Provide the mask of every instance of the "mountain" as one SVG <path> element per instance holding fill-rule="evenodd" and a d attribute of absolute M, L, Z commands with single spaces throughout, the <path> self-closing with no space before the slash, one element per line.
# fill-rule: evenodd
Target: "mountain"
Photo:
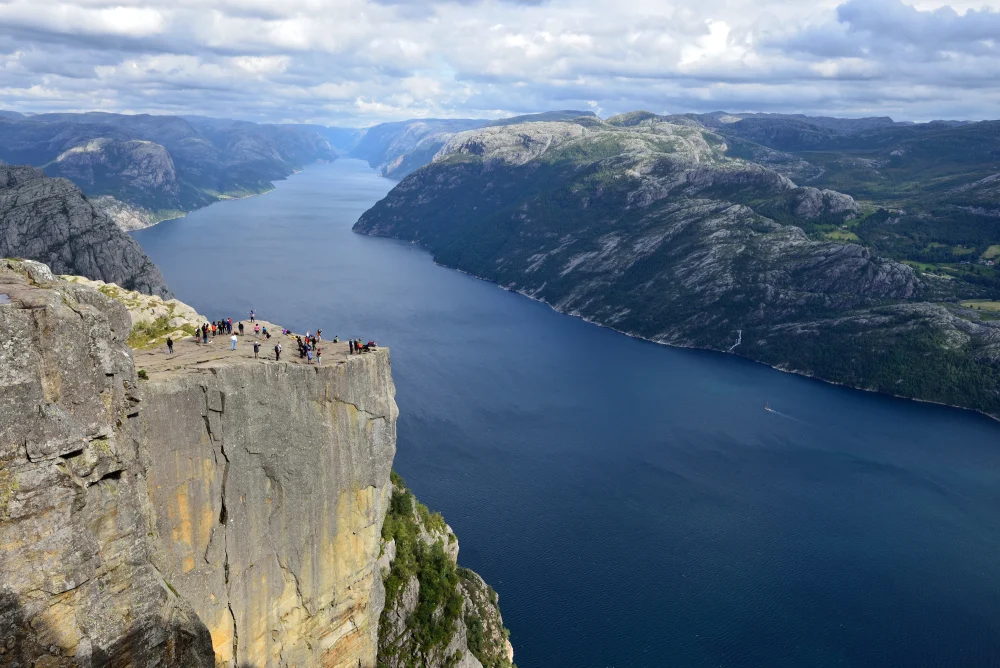
<path fill-rule="evenodd" d="M 120 219 L 125 228 L 139 220 L 154 222 L 204 206 L 220 199 L 262 192 L 273 187 L 273 182 L 314 161 L 335 159 L 337 154 L 323 134 L 306 126 L 268 125 L 212 118 L 94 113 L 75 114 L 43 114 L 0 117 L 0 160 L 12 164 L 28 164 L 41 167 L 51 176 L 64 176 L 80 186 L 88 196 L 101 197 L 107 213 L 129 212 Z"/>
<path fill-rule="evenodd" d="M 777 367 L 866 389 L 969 407 L 1000 417 L 1000 324 L 989 311 L 961 305 L 961 299 L 984 296 L 991 288 L 968 281 L 930 278 L 917 268 L 885 256 L 876 245 L 859 243 L 854 231 L 882 218 L 884 212 L 835 189 L 798 185 L 774 167 L 744 158 L 748 147 L 778 155 L 778 149 L 727 136 L 693 118 L 665 118 L 643 111 L 601 120 L 593 118 L 483 128 L 454 135 L 430 165 L 408 176 L 357 222 L 355 231 L 419 242 L 432 250 L 436 260 L 548 303 L 557 309 L 655 342 L 733 352 Z M 990 191 L 995 181 L 976 186 Z"/>
<path fill-rule="evenodd" d="M 485 127 L 537 122 L 568 120 L 585 116 L 596 117 L 592 112 L 565 110 L 526 115 L 495 121 L 476 119 L 423 119 L 381 124 L 370 128 L 350 153 L 351 157 L 364 159 L 384 177 L 400 179 L 432 161 L 434 157 L 453 136 L 460 132 Z"/>
<path fill-rule="evenodd" d="M 22 166 L 0 166 L 0 257 L 15 257 L 40 261 L 59 274 L 77 274 L 148 294 L 169 298 L 171 294 L 160 272 L 135 241 L 87 199 L 76 185 L 63 178 L 49 178 L 39 169 Z"/>
<path fill-rule="evenodd" d="M 399 179 L 430 162 L 446 141 L 456 133 L 485 126 L 490 121 L 467 119 L 423 119 L 380 124 L 369 129 L 351 152 L 349 156 L 365 160 L 384 177 Z"/>

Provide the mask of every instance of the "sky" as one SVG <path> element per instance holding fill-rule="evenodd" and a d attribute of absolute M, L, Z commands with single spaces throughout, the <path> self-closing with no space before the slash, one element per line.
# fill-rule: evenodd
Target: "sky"
<path fill-rule="evenodd" d="M 725 110 L 819 114 L 856 117 L 889 115 L 898 120 L 1000 118 L 1000 0 L 942 2 L 938 0 L 145 0 L 0 0 L 0 109 L 31 112 L 99 110 L 130 113 L 195 114 L 269 122 L 307 122 L 353 127 L 409 118 L 493 118 L 554 109 L 591 110 L 603 117 L 636 109 L 673 113 Z"/>

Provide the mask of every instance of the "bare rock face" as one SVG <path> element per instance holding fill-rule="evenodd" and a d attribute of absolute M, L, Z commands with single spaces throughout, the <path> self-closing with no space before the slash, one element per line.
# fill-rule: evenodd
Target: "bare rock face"
<path fill-rule="evenodd" d="M 858 213 L 859 207 L 853 198 L 848 195 L 827 189 L 821 190 L 810 187 L 806 187 L 799 190 L 795 211 L 795 214 L 804 218 L 812 218 L 824 214 L 842 214 L 845 218 Z"/>
<path fill-rule="evenodd" d="M 389 494 L 397 412 L 387 349 L 318 367 L 235 356 L 196 365 L 165 365 L 166 369 L 138 374 L 126 339 L 134 321 L 124 303 L 136 295 L 110 296 L 85 282 L 59 279 L 38 262 L 5 260 L 0 266 L 0 662 L 1 666 L 210 668 L 214 666 L 374 668 L 384 593 L 378 562 Z"/>
<path fill-rule="evenodd" d="M 209 667 L 215 663 L 208 629 L 153 564 L 151 508 L 140 424 L 141 393 L 126 340 L 131 323 L 124 307 L 94 290 L 54 279 L 46 267 L 37 263 L 6 260 L 0 264 L 0 430 L 0 666 L 132 666 Z"/>
<path fill-rule="evenodd" d="M 52 164 L 53 174 L 67 178 L 85 187 L 95 185 L 103 181 L 108 172 L 116 174 L 116 182 L 121 190 L 155 191 L 176 196 L 180 190 L 172 158 L 164 147 L 152 141 L 130 140 L 124 141 L 103 137 L 84 142 L 61 153 Z"/>
<path fill-rule="evenodd" d="M 378 622 L 384 595 L 377 565 L 381 530 L 389 494 L 388 480 L 395 449 L 396 408 L 387 350 L 322 368 L 267 363 L 216 366 L 200 371 L 152 375 L 146 389 L 142 423 L 150 458 L 149 493 L 155 509 L 154 524 L 158 547 L 155 563 L 210 628 L 218 666 L 375 666 Z"/>
<path fill-rule="evenodd" d="M 167 287 L 159 270 L 142 250 L 136 241 L 123 232 L 105 215 L 97 210 L 78 188 L 68 180 L 47 178 L 41 170 L 29 167 L 0 166 L 0 257 L 18 257 L 46 263 L 56 274 L 76 274 L 117 284 L 125 288 L 169 298 L 173 296 Z"/>

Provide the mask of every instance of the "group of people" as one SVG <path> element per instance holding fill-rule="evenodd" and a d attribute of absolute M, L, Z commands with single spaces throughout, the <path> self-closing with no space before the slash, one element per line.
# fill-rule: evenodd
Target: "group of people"
<path fill-rule="evenodd" d="M 231 350 L 235 352 L 240 336 L 244 336 L 247 329 L 242 320 L 234 325 L 232 318 L 203 323 L 197 330 L 194 337 L 196 343 L 208 344 L 211 337 L 215 337 L 220 334 L 230 336 Z M 304 359 L 309 363 L 322 364 L 322 330 L 318 329 L 313 333 L 307 331 L 304 337 L 295 335 L 288 329 L 282 327 L 282 334 L 295 337 L 300 359 Z M 273 335 L 257 321 L 255 311 L 249 311 L 254 339 L 252 345 L 255 359 L 259 359 L 262 338 L 269 341 Z M 349 355 L 366 353 L 377 346 L 373 340 L 365 344 L 358 338 L 349 340 Z M 275 361 L 279 361 L 283 350 L 281 343 L 277 342 L 273 348 Z M 167 347 L 170 354 L 174 353 L 174 340 L 168 336 Z M 334 336 L 332 343 L 339 343 L 339 337 Z"/>
<path fill-rule="evenodd" d="M 360 354 L 364 352 L 368 352 L 376 347 L 375 341 L 370 341 L 364 345 L 359 337 L 358 339 L 349 341 L 349 354 L 353 355 L 356 354 Z"/>
<path fill-rule="evenodd" d="M 322 350 L 319 344 L 321 337 L 322 330 L 317 330 L 315 335 L 307 331 L 305 337 L 295 336 L 296 340 L 300 359 L 306 359 L 308 363 L 312 363 L 315 355 L 316 364 L 321 364 L 322 356 Z"/>

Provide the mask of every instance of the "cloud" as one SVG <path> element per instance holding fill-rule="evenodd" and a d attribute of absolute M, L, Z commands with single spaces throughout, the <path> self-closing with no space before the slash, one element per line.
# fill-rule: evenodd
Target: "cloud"
<path fill-rule="evenodd" d="M 857 115 L 890 115 L 902 119 L 1000 117 L 1000 1 L 874 0 L 702 0 L 697 3 L 668 0 L 410 0 L 147 0 L 141 4 L 119 0 L 9 0 L 0 3 L 0 95 L 6 108 L 23 111 L 82 110 L 200 114 L 256 120 L 356 125 L 415 117 L 493 117 L 557 108 L 599 109 L 606 115 L 642 107 L 659 112 L 750 110 Z"/>

